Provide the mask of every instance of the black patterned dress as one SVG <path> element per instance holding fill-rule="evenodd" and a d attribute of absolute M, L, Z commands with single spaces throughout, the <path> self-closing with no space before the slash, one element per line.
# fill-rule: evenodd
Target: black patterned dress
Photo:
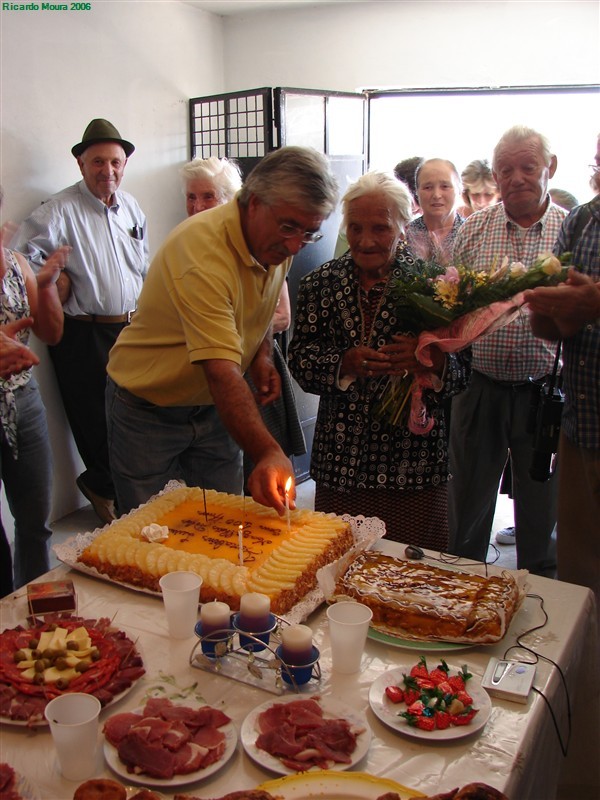
<path fill-rule="evenodd" d="M 373 299 L 365 326 L 365 297 L 361 308 L 358 272 L 349 252 L 338 259 L 327 262 L 304 278 L 300 286 L 289 358 L 291 372 L 304 390 L 321 396 L 311 456 L 311 476 L 316 482 L 315 508 L 319 510 L 379 517 L 386 522 L 387 538 L 446 551 L 448 539 L 446 488 L 448 477 L 447 434 L 442 401 L 465 389 L 470 371 L 470 354 L 448 355 L 443 387 L 440 392 L 426 391 L 423 396 L 436 422 L 428 436 L 416 436 L 401 426 L 394 427 L 375 413 L 386 378 L 357 379 L 345 390 L 340 387 L 338 378 L 342 357 L 349 348 L 364 345 L 376 348 L 390 342 L 393 334 L 411 332 L 398 316 L 391 291 L 393 282 L 402 279 L 413 260 L 405 245 L 400 245 L 388 281 Z"/>

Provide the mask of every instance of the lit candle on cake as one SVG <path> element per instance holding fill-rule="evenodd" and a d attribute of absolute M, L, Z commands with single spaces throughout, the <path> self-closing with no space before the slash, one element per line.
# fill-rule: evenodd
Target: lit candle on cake
<path fill-rule="evenodd" d="M 282 643 L 281 652 L 281 656 L 284 663 L 295 666 L 306 664 L 312 661 L 313 650 L 312 641 L 312 632 L 311 628 L 305 625 L 292 625 L 290 626 L 284 626 L 281 631 Z"/>
<path fill-rule="evenodd" d="M 254 592 L 243 594 L 240 600 L 239 625 L 239 629 L 252 633 L 265 631 L 269 628 L 270 616 L 270 598 L 266 595 Z"/>
<path fill-rule="evenodd" d="M 239 566 L 243 568 L 243 526 L 244 525 L 240 524 L 238 530 L 238 539 L 239 561 Z"/>
<path fill-rule="evenodd" d="M 291 475 L 287 480 L 285 486 L 285 504 L 287 521 L 288 533 L 292 532 L 291 531 L 290 511 L 289 498 L 289 494 L 292 484 L 292 480 Z"/>
<path fill-rule="evenodd" d="M 230 608 L 226 603 L 218 601 L 211 601 L 202 605 L 200 609 L 200 619 L 202 626 L 202 635 L 204 636 L 220 629 L 229 629 L 230 625 Z"/>

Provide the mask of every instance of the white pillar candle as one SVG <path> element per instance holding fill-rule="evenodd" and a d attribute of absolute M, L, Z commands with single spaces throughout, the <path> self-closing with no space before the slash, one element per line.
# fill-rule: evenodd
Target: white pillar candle
<path fill-rule="evenodd" d="M 297 666 L 309 663 L 312 659 L 312 632 L 311 628 L 305 625 L 292 625 L 283 627 L 281 632 L 282 640 L 282 647 L 281 652 L 284 663 Z"/>
<path fill-rule="evenodd" d="M 208 603 L 204 603 L 200 609 L 200 618 L 202 625 L 202 636 L 206 635 L 216 630 L 223 629 L 228 629 L 230 626 L 230 608 L 225 602 L 213 601 Z"/>
<path fill-rule="evenodd" d="M 242 595 L 240 602 L 239 629 L 253 633 L 265 631 L 269 626 L 270 598 L 262 593 L 252 592 Z"/>

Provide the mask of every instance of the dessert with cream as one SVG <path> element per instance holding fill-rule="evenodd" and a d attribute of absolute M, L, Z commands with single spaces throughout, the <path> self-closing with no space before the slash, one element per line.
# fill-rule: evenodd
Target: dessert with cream
<path fill-rule="evenodd" d="M 373 610 L 372 627 L 403 638 L 475 643 L 495 642 L 503 637 L 519 605 L 520 595 L 516 581 L 508 572 L 487 577 L 466 572 L 442 568 L 422 562 L 407 561 L 374 551 L 366 551 L 358 555 L 348 566 L 336 583 L 335 598 L 351 596 Z"/>

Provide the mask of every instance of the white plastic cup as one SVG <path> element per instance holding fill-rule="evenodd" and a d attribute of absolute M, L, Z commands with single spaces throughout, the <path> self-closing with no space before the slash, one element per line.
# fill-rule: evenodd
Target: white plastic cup
<path fill-rule="evenodd" d="M 355 673 L 359 670 L 362 656 L 372 615 L 371 609 L 367 606 L 358 602 L 342 601 L 329 606 L 327 610 L 331 650 L 332 666 L 333 670 L 347 674 Z"/>
<path fill-rule="evenodd" d="M 159 581 L 166 613 L 169 633 L 172 638 L 184 639 L 194 636 L 194 631 L 198 616 L 198 610 L 200 590 L 202 583 L 202 578 L 194 572 L 188 571 L 175 571 L 162 576 Z"/>
<path fill-rule="evenodd" d="M 46 705 L 45 713 L 57 752 L 61 773 L 66 780 L 77 781 L 86 780 L 95 774 L 97 770 L 98 720 L 101 707 L 100 701 L 92 695 L 83 693 L 66 693 L 55 698 Z"/>

